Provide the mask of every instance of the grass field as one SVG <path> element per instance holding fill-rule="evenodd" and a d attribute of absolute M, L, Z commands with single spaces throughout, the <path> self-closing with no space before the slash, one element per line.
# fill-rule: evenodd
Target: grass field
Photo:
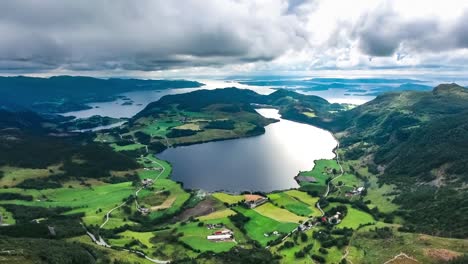
<path fill-rule="evenodd" d="M 163 137 L 168 133 L 171 128 L 179 126 L 183 124 L 182 122 L 170 120 L 170 119 L 164 120 L 166 119 L 160 120 L 150 120 L 146 118 L 146 119 L 142 120 L 142 122 L 145 126 L 146 127 L 142 129 L 142 133 L 143 132 L 154 137 L 154 136 L 158 136 Z"/>
<path fill-rule="evenodd" d="M 348 206 L 348 213 L 338 226 L 340 228 L 348 227 L 349 228 L 357 229 L 360 224 L 372 223 L 376 222 L 373 217 L 369 214 L 367 213 Z"/>
<path fill-rule="evenodd" d="M 312 254 L 320 255 L 326 259 L 326 263 L 339 263 L 343 254 L 341 249 L 334 247 L 328 249 L 328 254 L 323 254 L 319 252 L 320 246 L 321 248 L 320 242 L 312 238 L 313 231 L 317 231 L 317 229 L 312 229 L 305 232 L 308 238 L 307 241 L 304 242 L 296 235 L 285 240 L 294 243 L 294 247 L 279 250 L 279 248 L 284 242 L 276 246 L 271 249 L 276 254 L 281 256 L 280 263 L 288 264 L 291 263 L 317 263 L 309 256 Z M 296 258 L 295 253 L 303 249 L 307 246 L 312 244 L 313 245 L 312 249 L 309 254 L 302 258 Z M 293 238 L 296 237 L 296 239 Z"/>
<path fill-rule="evenodd" d="M 7 211 L 2 207 L 0 207 L 0 214 L 2 217 L 2 224 L 6 224 L 11 225 L 16 223 L 16 222 L 12 214 L 8 211 Z"/>
<path fill-rule="evenodd" d="M 288 233 L 298 226 L 294 223 L 282 223 L 273 219 L 264 216 L 260 214 L 253 210 L 248 209 L 241 207 L 236 207 L 235 210 L 250 218 L 250 219 L 245 226 L 248 236 L 253 239 L 258 241 L 261 245 L 266 246 L 267 242 L 276 239 L 277 237 L 272 235 L 267 237 L 263 234 L 270 233 L 276 231 L 283 233 Z"/>
<path fill-rule="evenodd" d="M 155 168 L 159 169 L 161 164 L 164 168 L 164 172 L 160 175 L 158 179 L 168 179 L 172 171 L 172 169 L 171 165 L 167 162 L 163 160 L 161 160 L 157 158 L 152 155 L 148 155 L 143 158 L 138 158 L 138 162 L 141 164 L 146 168 Z M 138 174 L 142 180 L 143 179 L 148 178 L 153 179 L 159 175 L 160 174 L 160 170 L 146 170 L 142 169 L 138 171 Z"/>
<path fill-rule="evenodd" d="M 468 240 L 436 237 L 427 235 L 408 233 L 402 233 L 395 231 L 393 237 L 382 239 L 372 238 L 372 232 L 359 230 L 355 237 L 351 242 L 350 253 L 348 259 L 355 263 L 383 263 L 398 254 L 402 252 L 416 259 L 421 263 L 445 263 L 437 257 L 449 254 L 456 255 L 468 252 Z"/>
<path fill-rule="evenodd" d="M 306 203 L 313 212 L 312 215 L 315 216 L 319 216 L 321 215 L 320 211 L 316 208 L 316 202 L 317 204 L 319 198 L 317 197 L 313 197 L 306 193 L 298 190 L 291 190 L 284 192 L 288 195 L 304 203 Z"/>
<path fill-rule="evenodd" d="M 218 192 L 217 193 L 213 193 L 212 196 L 222 202 L 231 205 L 231 204 L 235 204 L 245 199 L 243 195 L 231 195 L 226 193 Z"/>
<path fill-rule="evenodd" d="M 198 131 L 200 130 L 200 125 L 196 123 L 188 123 L 175 127 L 177 129 L 191 130 Z"/>
<path fill-rule="evenodd" d="M 310 171 L 304 171 L 299 173 L 300 176 L 307 176 L 314 177 L 317 181 L 318 182 L 314 185 L 326 185 L 326 180 L 334 176 L 331 172 L 334 169 L 339 172 L 340 169 L 336 161 L 337 160 L 317 160 L 312 170 Z"/>
<path fill-rule="evenodd" d="M 217 211 L 216 211 L 210 214 L 203 216 L 197 218 L 201 221 L 204 221 L 216 219 L 228 217 L 228 216 L 236 214 L 237 213 L 230 209 L 225 209 Z"/>
<path fill-rule="evenodd" d="M 237 228 L 232 223 L 227 217 L 229 214 L 236 213 L 231 210 L 227 209 L 226 210 L 218 211 L 222 213 L 217 214 L 217 212 L 204 217 L 200 217 L 199 219 L 203 224 L 203 226 L 197 225 L 201 222 L 192 222 L 185 225 L 180 225 L 176 228 L 178 233 L 184 233 L 180 240 L 195 249 L 197 249 L 203 252 L 207 251 L 220 252 L 227 251 L 238 244 L 242 244 L 247 242 L 245 235 Z M 233 241 L 216 242 L 207 240 L 207 236 L 212 234 L 219 229 L 207 229 L 206 224 L 221 224 L 234 232 L 234 236 L 235 242 Z"/>
<path fill-rule="evenodd" d="M 150 213 L 150 217 L 153 219 L 158 218 L 166 214 L 170 214 L 174 213 L 179 210 L 186 201 L 190 198 L 190 194 L 184 191 L 180 185 L 180 184 L 168 179 L 158 179 L 153 186 L 156 190 L 167 190 L 171 193 L 167 199 L 171 199 L 173 201 L 170 207 L 166 209 L 162 210 L 155 211 Z"/>
<path fill-rule="evenodd" d="M 270 203 L 266 203 L 262 205 L 255 208 L 254 210 L 262 215 L 280 222 L 283 222 L 298 223 L 307 219 L 306 217 L 302 217 L 292 213 L 290 211 L 277 207 Z"/>
<path fill-rule="evenodd" d="M 150 241 L 151 238 L 155 236 L 153 232 L 136 232 L 128 230 L 121 233 L 116 234 L 122 238 L 114 239 L 110 239 L 111 244 L 114 245 L 123 247 L 126 244 L 133 240 L 137 240 L 146 246 L 146 247 L 150 248 L 152 247 L 152 243 Z"/>
<path fill-rule="evenodd" d="M 76 208 L 68 213 L 84 212 L 86 215 L 83 220 L 87 224 L 101 224 L 106 211 L 122 203 L 122 201 L 134 192 L 134 188 L 129 181 L 124 183 L 100 185 L 92 188 L 87 188 L 85 187 L 72 189 L 68 188 L 48 189 L 39 191 L 37 190 L 24 190 L 16 188 L 0 189 L 0 192 L 14 192 L 31 195 L 34 197 L 33 201 L 0 201 L 0 203 L 10 203 L 34 206 L 49 207 L 69 207 Z M 98 209 L 102 209 L 102 212 L 97 212 Z"/>
<path fill-rule="evenodd" d="M 34 169 L 24 168 L 12 167 L 6 166 L 0 167 L 0 171 L 4 171 L 4 176 L 0 180 L 0 186 L 6 186 L 10 187 L 15 185 L 27 179 L 45 177 L 52 175 L 51 170 L 55 173 L 60 173 L 60 170 L 58 168 L 62 165 L 56 165 L 54 166 L 50 166 L 45 169 Z"/>
<path fill-rule="evenodd" d="M 293 213 L 297 215 L 304 216 L 308 216 L 312 214 L 313 210 L 311 206 L 283 192 L 279 193 L 273 193 L 268 195 L 269 198 L 272 203 Z"/>
<path fill-rule="evenodd" d="M 192 222 L 178 228 L 178 232 L 183 234 L 180 240 L 195 249 L 199 250 L 203 252 L 207 251 L 220 252 L 227 251 L 236 245 L 236 243 L 232 241 L 228 241 L 220 242 L 209 241 L 206 237 L 211 234 L 216 230 L 208 230 L 205 226 L 199 227 L 197 222 Z M 227 218 L 223 218 L 221 219 L 216 219 L 216 223 L 223 223 L 227 226 L 233 226 Z M 239 233 L 236 234 L 239 235 Z"/>
<path fill-rule="evenodd" d="M 139 149 L 144 147 L 145 145 L 140 144 L 138 143 L 132 144 L 121 146 L 118 145 L 114 143 L 110 144 L 110 146 L 116 151 L 130 151 Z"/>
<path fill-rule="evenodd" d="M 81 236 L 68 239 L 67 240 L 71 242 L 75 242 L 84 244 L 92 248 L 94 248 L 105 253 L 110 259 L 113 262 L 118 261 L 137 264 L 150 264 L 154 263 L 150 261 L 140 257 L 138 255 L 124 251 L 121 251 L 103 247 L 97 245 L 92 242 L 88 236 L 84 235 L 85 236 Z"/>

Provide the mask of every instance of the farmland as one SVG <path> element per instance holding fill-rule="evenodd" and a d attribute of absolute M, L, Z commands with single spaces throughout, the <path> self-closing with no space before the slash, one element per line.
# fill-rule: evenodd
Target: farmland
<path fill-rule="evenodd" d="M 280 222 L 262 215 L 252 210 L 248 210 L 244 208 L 240 207 L 236 207 L 234 210 L 250 218 L 250 219 L 245 226 L 245 228 L 249 237 L 257 241 L 264 246 L 269 242 L 277 238 L 277 237 L 273 235 L 265 236 L 265 234 L 269 234 L 275 231 L 285 234 L 288 233 L 298 226 L 296 223 L 286 222 Z"/>

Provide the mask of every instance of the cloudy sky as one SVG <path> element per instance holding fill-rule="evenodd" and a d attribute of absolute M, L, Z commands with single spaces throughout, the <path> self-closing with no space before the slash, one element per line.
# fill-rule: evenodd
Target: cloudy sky
<path fill-rule="evenodd" d="M 0 1 L 0 75 L 21 74 L 45 75 L 60 74 L 74 74 L 104 76 L 144 76 L 148 77 L 198 75 L 291 74 L 332 74 L 336 73 L 379 74 L 415 74 L 428 73 L 464 75 L 468 74 L 468 0 L 397 0 L 387 1 L 365 0 L 173 0 L 142 0 L 134 1 L 112 0 L 86 0 L 74 1 L 52 0 Z"/>

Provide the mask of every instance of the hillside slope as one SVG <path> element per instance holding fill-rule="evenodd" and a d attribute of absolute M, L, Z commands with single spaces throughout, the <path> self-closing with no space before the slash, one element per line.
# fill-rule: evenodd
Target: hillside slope
<path fill-rule="evenodd" d="M 361 159 L 373 173 L 378 174 L 381 183 L 397 184 L 401 194 L 394 200 L 403 207 L 399 214 L 409 221 L 407 228 L 436 235 L 467 237 L 468 233 L 464 225 L 468 220 L 468 195 L 467 191 L 468 147 L 468 89 L 454 84 L 441 84 L 429 92 L 411 92 L 391 93 L 380 96 L 374 100 L 348 111 L 340 113 L 324 126 L 339 134 L 341 145 L 347 151 L 345 157 L 349 159 Z"/>

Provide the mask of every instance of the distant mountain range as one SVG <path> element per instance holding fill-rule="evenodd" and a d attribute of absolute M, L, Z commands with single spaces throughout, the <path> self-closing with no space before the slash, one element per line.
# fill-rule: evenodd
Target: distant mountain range
<path fill-rule="evenodd" d="M 174 88 L 178 88 L 199 87 L 204 85 L 198 82 L 182 80 L 151 80 L 129 79 L 101 79 L 89 77 L 58 76 L 47 78 L 38 78 L 18 76 L 19 77 L 0 77 L 0 103 L 3 107 L 14 108 L 24 108 L 40 112 L 53 113 L 57 113 L 87 109 L 90 108 L 85 103 L 114 100 L 117 94 L 133 91 L 144 90 L 158 90 Z"/>

